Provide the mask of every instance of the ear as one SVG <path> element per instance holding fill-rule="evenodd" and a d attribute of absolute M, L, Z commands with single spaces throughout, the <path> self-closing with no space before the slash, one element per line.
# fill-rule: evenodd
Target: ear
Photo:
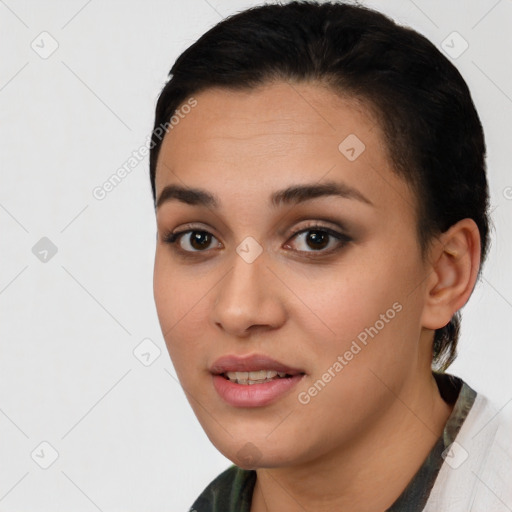
<path fill-rule="evenodd" d="M 480 265 L 480 236 L 478 227 L 472 219 L 467 218 L 458 222 L 441 235 L 432 246 L 429 256 L 430 266 L 426 269 L 429 273 L 425 290 L 425 302 L 421 320 L 423 327 L 434 330 L 443 327 L 448 324 L 454 314 L 466 304 L 474 288 Z"/>

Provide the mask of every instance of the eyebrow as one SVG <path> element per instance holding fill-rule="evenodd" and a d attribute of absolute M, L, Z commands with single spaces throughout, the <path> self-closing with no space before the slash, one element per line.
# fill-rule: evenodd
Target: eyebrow
<path fill-rule="evenodd" d="M 270 205 L 276 208 L 283 204 L 296 204 L 319 197 L 330 196 L 336 196 L 348 199 L 354 199 L 373 206 L 373 203 L 358 190 L 344 183 L 340 183 L 331 181 L 320 184 L 318 183 L 293 185 L 281 190 L 272 193 L 270 197 Z M 166 202 L 176 200 L 191 205 L 202 206 L 213 208 L 219 208 L 221 202 L 215 195 L 203 189 L 186 187 L 180 185 L 172 184 L 164 187 L 156 203 L 156 209 Z"/>

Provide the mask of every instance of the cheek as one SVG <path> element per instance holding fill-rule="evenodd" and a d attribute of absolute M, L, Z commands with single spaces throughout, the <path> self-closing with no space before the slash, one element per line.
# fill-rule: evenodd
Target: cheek
<path fill-rule="evenodd" d="M 153 287 L 155 303 L 163 334 L 172 335 L 181 322 L 186 322 L 189 313 L 194 309 L 194 305 L 199 302 L 201 295 L 204 295 L 201 282 L 188 269 L 184 269 L 175 264 L 167 254 L 164 248 L 157 248 L 155 259 L 153 281 Z"/>
<path fill-rule="evenodd" d="M 325 293 L 318 297 L 317 305 L 319 314 L 332 331 L 329 336 L 321 336 L 314 330 L 315 320 L 308 321 L 303 317 L 303 323 L 300 327 L 309 339 L 307 352 L 311 363 L 311 375 L 298 391 L 299 404 L 307 404 L 303 411 L 309 421 L 316 422 L 318 417 L 341 424 L 348 430 L 358 423 L 354 418 L 366 418 L 388 406 L 391 395 L 388 389 L 400 389 L 401 384 L 415 366 L 418 345 L 417 304 L 405 296 L 399 286 L 392 284 L 400 282 L 392 272 L 376 281 L 377 275 L 368 272 L 362 276 L 347 278 L 325 288 Z M 314 300 L 314 292 L 308 300 Z"/>
<path fill-rule="evenodd" d="M 162 332 L 164 334 L 172 327 L 175 309 L 174 306 L 175 294 L 172 290 L 175 288 L 177 275 L 173 275 L 172 269 L 166 263 L 160 248 L 156 248 L 153 278 L 153 291 L 156 309 Z"/>
<path fill-rule="evenodd" d="M 202 369 L 207 363 L 204 347 L 205 339 L 205 324 L 211 301 L 211 296 L 209 292 L 215 285 L 216 281 L 215 276 L 201 276 L 198 271 L 183 268 L 172 262 L 164 250 L 157 249 L 154 268 L 153 290 L 156 309 L 161 329 L 170 357 L 177 372 L 186 380 L 193 373 L 186 370 L 199 365 Z"/>
<path fill-rule="evenodd" d="M 323 366 L 330 360 L 335 361 L 337 355 L 341 355 L 350 350 L 357 353 L 358 347 L 353 345 L 354 340 L 362 349 L 355 358 L 362 364 L 374 364 L 380 359 L 396 363 L 393 354 L 402 354 L 404 358 L 411 357 L 415 344 L 405 342 L 417 334 L 417 319 L 421 312 L 421 305 L 411 292 L 415 287 L 411 284 L 421 281 L 415 260 L 396 257 L 397 252 L 388 247 L 374 248 L 367 254 L 380 254 L 379 258 L 365 258 L 363 251 L 328 273 L 318 274 L 312 279 L 297 284 L 297 294 L 308 308 L 301 304 L 292 316 L 300 323 L 301 332 L 310 333 L 307 337 L 315 341 L 308 348 L 314 352 Z M 325 370 L 319 366 L 314 370 L 319 371 Z"/>
<path fill-rule="evenodd" d="M 353 265 L 348 265 L 318 277 L 297 285 L 297 294 L 306 308 L 302 307 L 303 311 L 301 315 L 294 315 L 308 326 L 308 331 L 321 325 L 329 338 L 349 339 L 357 335 L 359 331 L 372 324 L 400 298 L 399 287 L 394 275 L 389 272 L 385 273 L 367 266 L 358 267 Z"/>

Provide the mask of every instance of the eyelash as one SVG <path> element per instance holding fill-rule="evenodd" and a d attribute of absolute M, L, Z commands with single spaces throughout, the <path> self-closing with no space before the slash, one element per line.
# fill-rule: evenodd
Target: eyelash
<path fill-rule="evenodd" d="M 353 239 L 346 235 L 335 231 L 327 227 L 315 224 L 299 230 L 295 232 L 290 236 L 289 241 L 301 234 L 311 232 L 326 233 L 331 237 L 337 239 L 338 243 L 336 247 L 326 250 L 321 249 L 321 250 L 304 251 L 292 250 L 297 253 L 307 254 L 307 257 L 313 258 L 332 254 L 345 247 Z M 196 255 L 210 251 L 208 249 L 201 251 L 196 250 L 190 251 L 181 249 L 177 243 L 181 238 L 183 236 L 190 233 L 205 233 L 210 235 L 215 239 L 217 238 L 206 230 L 197 228 L 192 228 L 175 233 L 171 232 L 168 232 L 163 235 L 163 242 L 173 246 L 173 250 L 185 256 Z"/>

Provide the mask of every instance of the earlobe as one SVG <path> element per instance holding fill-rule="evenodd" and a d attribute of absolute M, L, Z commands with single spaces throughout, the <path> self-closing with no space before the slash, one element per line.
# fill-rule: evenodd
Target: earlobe
<path fill-rule="evenodd" d="M 430 273 L 425 290 L 425 303 L 422 318 L 422 326 L 434 330 L 445 326 L 456 312 L 465 305 L 471 294 L 475 285 L 480 265 L 480 237 L 478 228 L 475 222 L 468 218 L 460 221 L 443 233 L 431 251 L 431 266 L 427 269 Z"/>

